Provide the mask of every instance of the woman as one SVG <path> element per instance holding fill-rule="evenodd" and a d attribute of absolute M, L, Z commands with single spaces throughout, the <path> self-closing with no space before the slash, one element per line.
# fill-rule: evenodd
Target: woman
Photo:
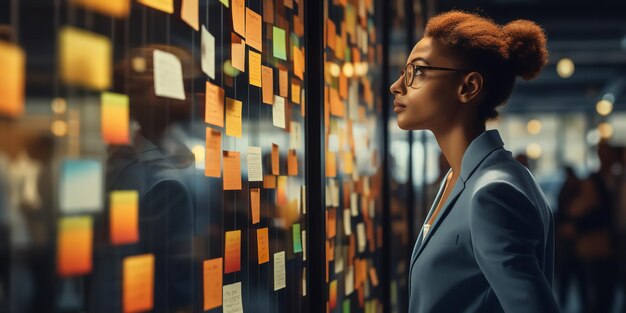
<path fill-rule="evenodd" d="M 553 217 L 543 194 L 529 171 L 515 160 L 503 146 L 498 131 L 485 131 L 485 122 L 497 116 L 495 108 L 504 103 L 510 95 L 517 75 L 527 80 L 537 76 L 547 61 L 546 38 L 541 28 L 531 21 L 518 20 L 501 27 L 488 19 L 472 14 L 454 11 L 441 14 L 429 20 L 423 38 L 416 44 L 400 77 L 390 88 L 395 97 L 394 106 L 399 127 L 406 130 L 428 129 L 432 131 L 451 168 L 444 180 L 415 245 L 410 265 L 409 312 L 559 312 L 551 287 L 553 274 L 554 226 Z"/>

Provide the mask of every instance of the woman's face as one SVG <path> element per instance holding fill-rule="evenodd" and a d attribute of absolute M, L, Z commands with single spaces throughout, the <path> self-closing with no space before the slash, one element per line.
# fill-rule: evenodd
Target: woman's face
<path fill-rule="evenodd" d="M 390 90 L 394 96 L 394 111 L 398 116 L 397 122 L 400 128 L 406 130 L 417 130 L 426 129 L 434 131 L 450 126 L 459 116 L 461 108 L 457 95 L 460 90 L 462 82 L 462 76 L 459 72 L 434 70 L 426 70 L 422 71 L 415 71 L 412 86 L 406 86 L 403 74 L 391 85 Z M 458 68 L 457 64 L 454 64 L 452 58 L 429 37 L 424 37 L 413 48 L 406 62 L 416 65 L 453 68 Z"/>

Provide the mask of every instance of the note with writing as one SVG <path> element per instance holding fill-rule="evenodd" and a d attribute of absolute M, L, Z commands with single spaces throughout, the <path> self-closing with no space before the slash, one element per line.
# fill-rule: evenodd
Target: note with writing
<path fill-rule="evenodd" d="M 134 312 L 147 311 L 153 308 L 154 269 L 155 259 L 153 254 L 144 254 L 126 257 L 123 261 L 123 308 L 124 312 Z"/>
<path fill-rule="evenodd" d="M 241 289 L 242 283 L 240 282 L 239 282 L 223 286 L 223 313 L 243 313 L 242 296 Z"/>
<path fill-rule="evenodd" d="M 241 174 L 240 153 L 233 151 L 223 151 L 223 170 L 224 174 L 223 181 L 223 190 L 241 190 L 242 186 L 241 178 Z"/>
<path fill-rule="evenodd" d="M 280 252 L 274 253 L 273 257 L 274 275 L 274 291 L 280 290 L 286 287 L 286 279 L 285 256 L 285 250 Z"/>
<path fill-rule="evenodd" d="M 223 127 L 224 125 L 224 90 L 220 87 L 213 84 L 207 81 L 205 89 L 205 122 L 216 126 Z"/>
<path fill-rule="evenodd" d="M 262 53 L 262 21 L 261 16 L 252 10 L 246 7 L 246 19 L 245 24 L 246 32 L 245 37 L 248 45 L 253 48 Z"/>
<path fill-rule="evenodd" d="M 211 79 L 215 79 L 215 37 L 206 29 L 205 25 L 202 25 L 201 36 L 201 67 L 203 72 L 208 75 Z"/>
<path fill-rule="evenodd" d="M 204 303 L 203 307 L 205 311 L 222 306 L 222 287 L 223 278 L 222 274 L 223 260 L 222 258 L 214 258 L 216 259 L 205 260 L 203 263 L 203 287 Z"/>
<path fill-rule="evenodd" d="M 261 264 L 269 262 L 269 247 L 268 232 L 268 228 L 267 227 L 263 228 L 257 229 L 257 236 L 258 258 L 258 264 Z"/>
<path fill-rule="evenodd" d="M 206 131 L 206 138 L 205 161 L 205 176 L 212 177 L 221 177 L 221 156 L 222 152 L 221 147 L 221 132 L 215 130 L 207 126 Z"/>
<path fill-rule="evenodd" d="M 224 252 L 225 260 L 224 274 L 236 272 L 241 270 L 241 230 L 236 230 L 234 231 L 227 231 L 225 235 L 225 254 Z"/>
<path fill-rule="evenodd" d="M 181 100 L 185 100 L 185 94 L 183 82 L 183 76 L 182 65 L 179 59 L 174 54 L 159 50 L 154 50 L 153 55 L 154 77 L 154 87 L 156 96 L 171 98 Z"/>
<path fill-rule="evenodd" d="M 227 96 L 226 101 L 226 135 L 240 138 L 242 135 L 242 102 L 238 100 L 229 98 Z"/>
<path fill-rule="evenodd" d="M 247 155 L 248 177 L 248 181 L 263 181 L 262 164 L 261 147 L 248 147 Z"/>
<path fill-rule="evenodd" d="M 272 113 L 273 113 L 273 125 L 280 128 L 286 128 L 285 111 L 285 98 L 278 96 L 274 96 L 274 101 Z"/>

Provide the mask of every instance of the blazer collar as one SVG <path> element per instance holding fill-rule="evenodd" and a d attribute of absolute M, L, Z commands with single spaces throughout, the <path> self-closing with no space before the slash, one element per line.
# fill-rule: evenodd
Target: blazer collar
<path fill-rule="evenodd" d="M 499 148 L 503 147 L 503 142 L 498 131 L 496 130 L 489 130 L 484 132 L 473 140 L 468 147 L 465 152 L 462 160 L 460 177 L 463 181 L 465 183 L 483 160 L 493 151 Z"/>

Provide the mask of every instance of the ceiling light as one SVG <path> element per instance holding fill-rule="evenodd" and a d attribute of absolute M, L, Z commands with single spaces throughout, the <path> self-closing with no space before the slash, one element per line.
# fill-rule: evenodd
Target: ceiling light
<path fill-rule="evenodd" d="M 574 63 L 570 58 L 563 58 L 558 61 L 557 66 L 557 74 L 562 78 L 568 78 L 572 76 L 574 72 L 575 68 Z"/>

